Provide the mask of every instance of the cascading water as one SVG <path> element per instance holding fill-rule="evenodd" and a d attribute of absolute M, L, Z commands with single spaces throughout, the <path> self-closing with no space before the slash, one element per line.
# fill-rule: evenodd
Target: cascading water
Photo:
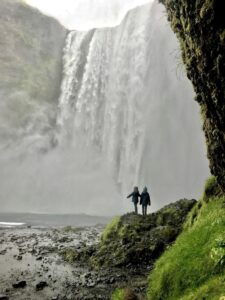
<path fill-rule="evenodd" d="M 136 184 L 153 186 L 157 194 L 166 197 L 167 194 L 170 199 L 186 195 L 191 196 L 206 174 L 206 165 L 203 156 L 203 146 L 197 112 L 197 105 L 191 100 L 194 96 L 192 88 L 184 74 L 179 56 L 177 43 L 163 15 L 162 7 L 157 4 L 144 6 L 131 12 L 118 28 L 101 29 L 90 32 L 69 32 L 64 60 L 65 69 L 59 108 L 58 122 L 61 126 L 62 131 L 75 147 L 89 148 L 98 153 L 111 169 L 114 178 L 121 189 L 123 196 Z"/>
<path fill-rule="evenodd" d="M 130 203 L 125 199 L 125 195 L 136 185 L 150 187 L 152 196 L 154 209 L 182 197 L 195 197 L 199 195 L 204 181 L 208 174 L 207 163 L 197 104 L 193 102 L 194 95 L 193 90 L 183 71 L 178 44 L 166 20 L 165 14 L 161 5 L 154 3 L 136 9 L 130 12 L 121 24 L 114 28 L 96 29 L 86 32 L 71 31 L 68 35 L 64 52 L 64 75 L 59 102 L 55 128 L 41 135 L 36 125 L 31 134 L 23 136 L 20 145 L 19 158 L 23 154 L 25 158 L 19 162 L 16 158 L 12 161 L 8 154 L 10 164 L 4 166 L 5 174 L 13 180 L 18 202 L 23 210 L 75 212 L 82 212 L 102 214 L 113 214 L 129 207 Z M 3 179 L 4 187 L 0 187 L 2 200 L 6 193 L 11 198 L 5 200 L 4 209 L 13 209 L 15 201 L 15 194 L 9 193 L 10 185 Z M 27 141 L 38 135 L 38 142 L 32 143 L 32 154 L 26 155 L 29 149 Z M 23 171 L 23 178 L 19 176 Z M 32 175 L 35 179 L 31 180 Z"/>

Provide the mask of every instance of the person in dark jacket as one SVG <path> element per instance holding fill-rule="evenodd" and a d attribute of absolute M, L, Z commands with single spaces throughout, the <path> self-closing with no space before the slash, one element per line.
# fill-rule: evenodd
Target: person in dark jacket
<path fill-rule="evenodd" d="M 142 210 L 143 216 L 147 215 L 147 208 L 148 204 L 149 206 L 151 205 L 151 201 L 150 196 L 148 192 L 147 188 L 146 186 L 143 190 L 142 195 L 141 193 L 140 205 L 142 205 Z"/>
<path fill-rule="evenodd" d="M 128 198 L 132 197 L 132 202 L 134 203 L 135 213 L 138 214 L 138 205 L 140 194 L 138 188 L 139 187 L 134 187 L 134 188 L 133 192 L 129 195 L 126 197 Z"/>

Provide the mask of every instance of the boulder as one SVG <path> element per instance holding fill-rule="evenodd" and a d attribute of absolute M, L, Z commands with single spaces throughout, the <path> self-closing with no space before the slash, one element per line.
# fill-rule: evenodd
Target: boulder
<path fill-rule="evenodd" d="M 197 200 L 191 200 L 183 199 L 181 200 L 166 206 L 155 213 L 150 214 L 144 217 L 133 213 L 125 215 L 112 221 L 112 223 L 108 225 L 102 235 L 100 244 L 96 247 L 98 248 L 91 258 L 91 263 L 96 267 L 104 266 L 109 267 L 136 266 L 141 267 L 149 267 L 155 259 L 159 257 L 166 248 L 172 243 L 173 243 L 181 231 L 187 215 L 195 204 Z"/>
<path fill-rule="evenodd" d="M 5 295 L 1 295 L 0 293 L 0 300 L 8 300 L 9 298 L 9 297 Z"/>
<path fill-rule="evenodd" d="M 13 288 L 17 288 L 15 289 L 21 288 L 25 288 L 27 284 L 26 281 L 19 281 L 17 282 L 13 284 L 12 283 Z"/>
<path fill-rule="evenodd" d="M 36 284 L 36 291 L 38 291 L 42 290 L 49 285 L 46 283 L 48 282 L 42 281 Z"/>

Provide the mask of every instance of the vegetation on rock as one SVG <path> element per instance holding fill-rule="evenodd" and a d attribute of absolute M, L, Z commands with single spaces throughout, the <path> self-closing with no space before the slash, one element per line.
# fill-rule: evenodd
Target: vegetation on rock
<path fill-rule="evenodd" d="M 182 229 L 182 227 L 188 213 L 195 204 L 196 200 L 188 200 L 184 199 L 172 204 L 166 206 L 157 212 L 144 217 L 133 213 L 125 215 L 119 218 L 115 218 L 106 228 L 102 235 L 100 244 L 98 245 L 96 250 L 91 258 L 91 262 L 95 267 L 106 266 L 104 267 L 136 266 L 149 266 L 176 238 Z"/>
<path fill-rule="evenodd" d="M 218 196 L 222 196 L 223 194 L 223 193 L 219 185 L 218 184 L 215 176 L 212 176 L 206 181 L 204 190 L 203 199 L 205 201 L 209 201 L 210 197 Z"/>
<path fill-rule="evenodd" d="M 85 246 L 80 249 L 79 250 L 73 247 L 71 248 L 67 248 L 59 252 L 61 253 L 59 253 L 63 258 L 64 260 L 70 263 L 73 263 L 78 262 L 82 264 L 87 264 L 94 253 L 95 253 L 96 249 L 94 245 L 92 246 Z"/>
<path fill-rule="evenodd" d="M 118 289 L 114 292 L 112 296 L 112 300 L 138 300 L 139 298 L 134 294 L 132 290 L 125 288 L 127 289 Z"/>
<path fill-rule="evenodd" d="M 5 138 L 9 136 L 15 138 L 13 135 L 14 131 L 21 130 L 28 131 L 29 123 L 32 123 L 34 127 L 38 125 L 43 127 L 43 130 L 48 130 L 49 124 L 54 120 L 43 120 L 45 114 L 43 113 L 45 109 L 52 110 L 54 115 L 54 110 L 57 106 L 57 101 L 60 93 L 60 89 L 62 72 L 62 57 L 65 39 L 67 33 L 66 29 L 55 20 L 42 14 L 37 10 L 18 0 L 0 0 L 0 30 L 1 34 L 0 47 L 0 89 L 1 105 L 0 116 L 2 121 L 0 127 L 0 138 Z"/>
<path fill-rule="evenodd" d="M 160 0 L 166 7 L 170 23 L 180 42 L 183 60 L 186 66 L 188 78 L 192 81 L 196 94 L 196 100 L 200 105 L 204 124 L 203 127 L 206 137 L 209 161 L 212 174 L 216 176 L 218 182 L 225 193 L 225 104 L 224 100 L 225 96 L 225 19 L 223 13 L 223 2 L 220 0 L 198 0 L 194 1 L 186 0 Z"/>
<path fill-rule="evenodd" d="M 195 206 L 189 215 L 183 231 L 176 241 L 174 245 L 165 252 L 156 263 L 154 269 L 149 277 L 149 286 L 147 299 L 152 300 L 161 300 L 165 299 L 170 300 L 183 299 L 181 300 L 213 299 L 217 300 L 225 296 L 225 238 L 224 234 L 225 218 L 225 196 L 222 195 L 218 196 L 218 185 L 213 177 L 207 181 L 204 196 L 199 205 Z M 215 192 L 215 195 L 211 194 Z"/>
<path fill-rule="evenodd" d="M 125 295 L 124 290 L 125 289 L 120 288 L 118 289 L 116 289 L 112 296 L 112 300 L 124 300 Z"/>

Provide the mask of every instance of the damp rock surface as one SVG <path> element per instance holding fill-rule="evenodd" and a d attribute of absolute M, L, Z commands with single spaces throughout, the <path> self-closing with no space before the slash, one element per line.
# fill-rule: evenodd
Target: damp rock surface
<path fill-rule="evenodd" d="M 172 1 L 174 0 L 159 0 L 165 5 L 170 23 L 179 40 L 183 59 L 185 64 L 188 78 L 192 81 L 196 94 L 196 101 L 200 104 L 204 130 L 207 144 L 208 156 L 210 163 L 210 167 L 212 174 L 216 176 L 218 182 L 225 192 L 225 104 L 224 100 L 225 94 L 225 20 L 223 14 L 223 2 L 219 0 L 200 0 L 196 1 L 182 0 Z"/>
<path fill-rule="evenodd" d="M 91 258 L 91 263 L 95 266 L 99 267 L 103 266 L 137 268 L 146 270 L 150 270 L 154 262 L 160 255 L 163 251 L 173 243 L 181 231 L 187 215 L 196 203 L 196 200 L 191 200 L 184 199 L 168 205 L 155 213 L 150 214 L 146 216 L 138 215 L 131 213 L 114 219 L 105 229 L 101 237 L 101 242 L 97 245 L 96 249 Z"/>

